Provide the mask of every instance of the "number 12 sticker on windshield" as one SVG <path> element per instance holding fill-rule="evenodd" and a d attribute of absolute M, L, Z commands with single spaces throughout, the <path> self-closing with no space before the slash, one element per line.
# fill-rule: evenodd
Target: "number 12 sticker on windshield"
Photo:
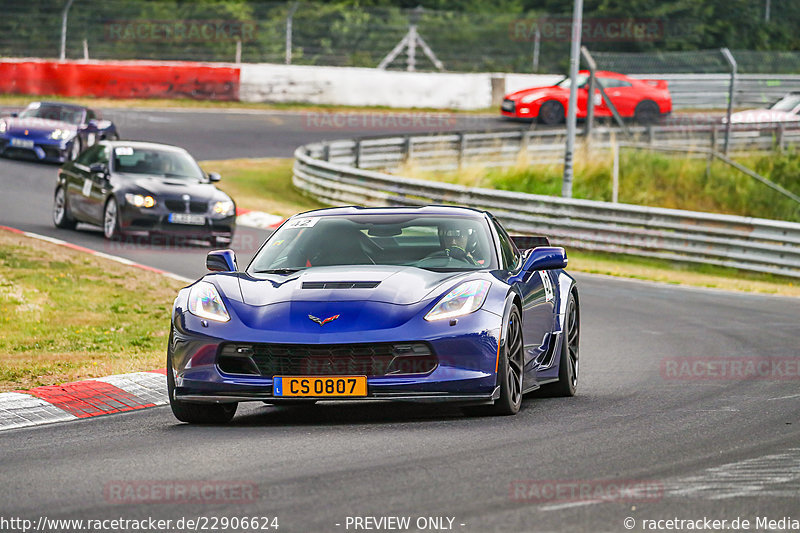
<path fill-rule="evenodd" d="M 304 218 L 299 218 L 290 220 L 285 223 L 287 228 L 305 228 L 312 227 L 319 221 L 319 217 L 306 217 Z"/>

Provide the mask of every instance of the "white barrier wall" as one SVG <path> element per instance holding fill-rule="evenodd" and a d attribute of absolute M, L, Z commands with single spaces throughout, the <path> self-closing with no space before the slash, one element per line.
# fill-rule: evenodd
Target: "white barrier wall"
<path fill-rule="evenodd" d="M 306 66 L 267 64 L 242 64 L 240 78 L 240 100 L 251 102 L 300 102 L 316 104 L 366 106 L 414 107 L 465 109 L 485 109 L 493 106 L 492 78 L 501 78 L 507 85 L 510 79 L 515 90 L 533 86 L 550 84 L 561 77 L 546 75 L 514 75 L 483 73 L 434 73 L 391 71 L 363 68 Z M 494 105 L 500 105 L 497 100 L 498 88 L 496 80 Z"/>

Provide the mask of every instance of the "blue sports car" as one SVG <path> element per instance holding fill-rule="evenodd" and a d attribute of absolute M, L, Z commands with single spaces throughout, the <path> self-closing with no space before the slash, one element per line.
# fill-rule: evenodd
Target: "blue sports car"
<path fill-rule="evenodd" d="M 563 248 L 550 247 L 544 237 L 516 238 L 536 246 L 522 251 L 491 213 L 461 207 L 431 206 L 416 208 L 333 208 L 302 213 L 287 220 L 267 239 L 246 269 L 240 272 L 232 250 L 211 251 L 207 256 L 209 274 L 179 292 L 174 304 L 167 357 L 169 399 L 175 417 L 189 423 L 224 423 L 234 416 L 238 402 L 307 403 L 324 400 L 384 400 L 428 402 L 460 402 L 468 413 L 507 415 L 519 412 L 523 394 L 545 386 L 553 395 L 572 396 L 577 388 L 580 326 L 579 300 L 575 280 L 563 270 L 568 262 Z"/>
<path fill-rule="evenodd" d="M 33 102 L 20 113 L 0 119 L 0 155 L 15 156 L 60 163 L 76 159 L 83 149 L 93 145 L 99 140 L 120 138 L 115 126 L 111 121 L 103 120 L 97 112 L 83 106 L 54 102 Z"/>

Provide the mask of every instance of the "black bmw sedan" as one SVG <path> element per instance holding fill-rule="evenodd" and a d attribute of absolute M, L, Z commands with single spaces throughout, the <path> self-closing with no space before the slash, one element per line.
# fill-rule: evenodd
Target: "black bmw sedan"
<path fill-rule="evenodd" d="M 169 145 L 131 141 L 102 141 L 83 152 L 73 161 L 67 162 L 59 169 L 54 199 L 53 218 L 56 227 L 72 229 L 80 222 L 102 226 L 106 238 L 113 239 L 127 233 L 172 234 L 209 240 L 213 246 L 230 245 L 235 227 L 236 209 L 234 201 L 213 184 L 221 179 L 218 173 L 206 174 L 186 150 Z"/>

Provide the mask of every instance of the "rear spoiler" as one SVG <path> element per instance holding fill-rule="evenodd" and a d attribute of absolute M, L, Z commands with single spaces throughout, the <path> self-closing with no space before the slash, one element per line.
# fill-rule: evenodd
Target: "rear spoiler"
<path fill-rule="evenodd" d="M 659 89 L 666 90 L 668 89 L 668 81 L 664 80 L 648 79 L 644 80 L 641 80 L 646 83 Z"/>
<path fill-rule="evenodd" d="M 544 246 L 551 246 L 548 238 L 544 236 L 526 235 L 524 236 L 511 236 L 512 240 L 519 250 L 524 250 Z"/>

